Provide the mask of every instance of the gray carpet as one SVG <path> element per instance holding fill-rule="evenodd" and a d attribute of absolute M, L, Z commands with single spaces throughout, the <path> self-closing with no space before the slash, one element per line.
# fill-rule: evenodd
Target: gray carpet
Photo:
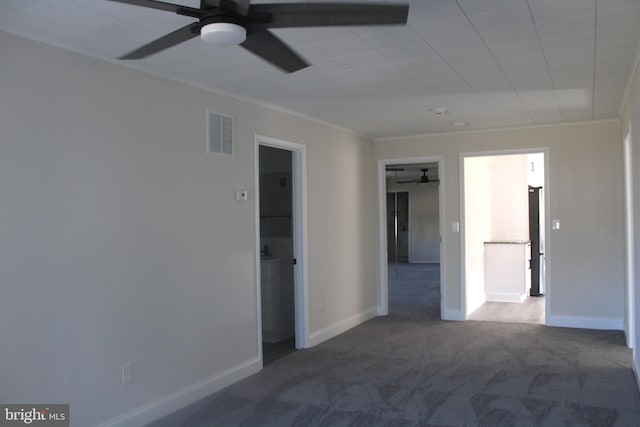
<path fill-rule="evenodd" d="M 486 322 L 447 322 L 439 320 L 438 268 L 427 268 L 410 273 L 406 281 L 390 281 L 390 315 L 373 319 L 335 338 L 310 349 L 297 351 L 274 362 L 260 372 L 161 420 L 150 425 L 154 427 L 179 426 L 572 426 L 640 426 L 640 398 L 631 369 L 631 351 L 625 347 L 622 332 L 552 328 L 539 325 Z"/>
<path fill-rule="evenodd" d="M 388 268 L 389 274 L 388 282 L 389 294 L 389 315 L 425 319 L 441 319 L 440 306 L 440 264 L 435 263 L 425 264 L 411 264 L 405 263 L 396 265 L 390 264 Z"/>

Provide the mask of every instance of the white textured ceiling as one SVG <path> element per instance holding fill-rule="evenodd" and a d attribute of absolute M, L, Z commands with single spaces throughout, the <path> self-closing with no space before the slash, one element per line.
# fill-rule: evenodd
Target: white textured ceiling
<path fill-rule="evenodd" d="M 640 0 L 452 0 L 370 1 L 374 3 L 410 3 L 409 26 L 288 29 L 273 31 L 311 62 L 312 66 L 288 76 L 239 47 L 215 48 L 195 39 L 140 61 L 115 61 L 117 57 L 194 20 L 165 12 L 100 0 L 0 0 L 0 29 L 211 89 L 273 105 L 343 127 L 373 138 L 429 133 L 618 118 L 640 38 Z M 181 0 L 174 2 L 198 7 L 199 0 Z M 435 115 L 432 108 L 447 107 L 447 114 Z M 451 126 L 458 121 L 468 123 L 464 128 Z"/>

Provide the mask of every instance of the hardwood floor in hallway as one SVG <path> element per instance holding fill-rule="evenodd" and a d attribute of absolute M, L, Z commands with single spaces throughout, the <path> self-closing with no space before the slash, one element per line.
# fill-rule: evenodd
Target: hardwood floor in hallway
<path fill-rule="evenodd" d="M 468 320 L 506 322 L 518 323 L 545 324 L 545 296 L 535 297 L 528 296 L 522 303 L 512 302 L 497 302 L 487 301 L 476 310 L 468 316 Z"/>

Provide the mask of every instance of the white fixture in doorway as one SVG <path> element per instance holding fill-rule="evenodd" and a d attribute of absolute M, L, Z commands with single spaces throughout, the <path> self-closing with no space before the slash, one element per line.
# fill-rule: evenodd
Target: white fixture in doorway
<path fill-rule="evenodd" d="M 296 348 L 307 348 L 309 339 L 308 312 L 307 223 L 306 175 L 307 177 L 306 146 L 265 136 L 255 135 L 255 189 L 260 188 L 259 171 L 259 152 L 260 146 L 267 146 L 286 150 L 292 152 L 293 167 L 291 180 L 293 201 L 293 250 L 295 262 L 294 275 L 295 334 Z M 259 191 L 255 191 L 256 196 L 255 205 L 255 221 L 256 239 L 255 256 L 257 324 L 256 333 L 259 357 L 262 361 L 262 355 L 261 286 L 260 212 Z"/>

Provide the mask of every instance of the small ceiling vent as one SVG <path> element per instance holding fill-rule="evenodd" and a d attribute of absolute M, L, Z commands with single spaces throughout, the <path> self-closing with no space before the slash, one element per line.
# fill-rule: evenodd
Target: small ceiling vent
<path fill-rule="evenodd" d="M 233 118 L 209 111 L 207 111 L 207 152 L 210 153 L 225 154 L 229 155 L 233 154 Z"/>

